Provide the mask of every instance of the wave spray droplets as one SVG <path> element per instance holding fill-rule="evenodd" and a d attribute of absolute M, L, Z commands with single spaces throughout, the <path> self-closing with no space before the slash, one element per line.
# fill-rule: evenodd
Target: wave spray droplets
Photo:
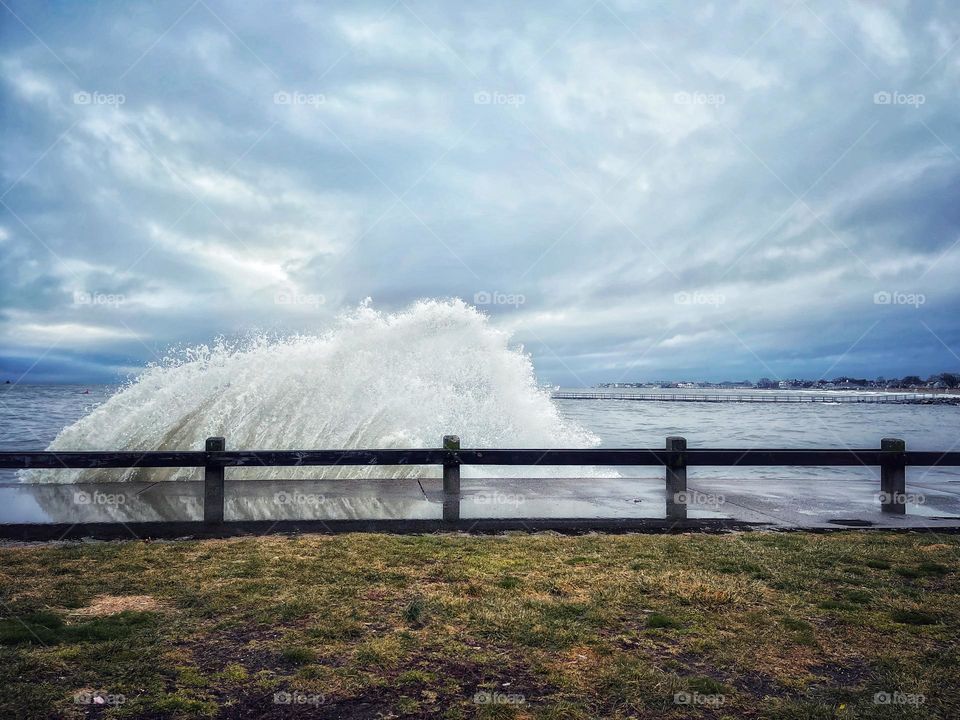
<path fill-rule="evenodd" d="M 593 435 L 563 419 L 546 392 L 538 388 L 529 356 L 508 347 L 508 335 L 491 327 L 484 315 L 461 301 L 421 301 L 397 314 L 380 313 L 366 304 L 338 318 L 333 328 L 324 334 L 275 340 L 260 338 L 235 347 L 224 343 L 190 349 L 147 370 L 137 379 L 79 421 L 61 431 L 49 450 L 201 450 L 207 436 L 224 435 L 230 449 L 286 449 L 438 447 L 443 434 L 459 434 L 464 447 L 586 447 L 599 443 Z M 363 467 L 231 469 L 230 477 L 402 477 L 436 475 L 437 467 Z M 62 471 L 24 472 L 24 480 L 56 482 L 104 479 L 104 471 Z M 198 479 L 197 469 L 116 471 L 127 479 Z M 550 475 L 551 468 L 516 468 L 511 474 Z M 476 468 L 487 476 L 498 468 Z"/>

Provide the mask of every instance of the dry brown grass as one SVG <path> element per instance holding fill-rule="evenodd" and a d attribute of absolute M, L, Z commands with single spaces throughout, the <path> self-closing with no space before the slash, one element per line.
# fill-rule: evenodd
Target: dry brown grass
<path fill-rule="evenodd" d="M 72 610 L 70 614 L 76 617 L 92 617 L 107 616 L 126 611 L 141 612 L 159 612 L 164 611 L 168 608 L 151 595 L 101 595 L 93 598 L 88 606 Z"/>
<path fill-rule="evenodd" d="M 324 704 L 303 709 L 318 717 L 571 718 L 752 717 L 810 719 L 889 716 L 891 708 L 873 704 L 874 692 L 924 693 L 923 708 L 896 707 L 897 717 L 960 717 L 960 687 L 956 675 L 960 629 L 959 540 L 952 536 L 851 532 L 826 535 L 769 533 L 670 536 L 630 535 L 389 536 L 383 535 L 273 537 L 163 543 L 135 542 L 1 548 L 0 637 L 0 716 L 81 717 L 90 709 L 72 704 L 73 688 L 95 688 L 128 696 L 125 705 L 96 710 L 105 717 L 170 718 L 291 717 L 291 708 L 271 702 L 275 691 L 322 694 Z M 673 704 L 675 691 L 724 697 L 722 709 Z M 477 692 L 521 694 L 522 705 L 474 703 Z"/>

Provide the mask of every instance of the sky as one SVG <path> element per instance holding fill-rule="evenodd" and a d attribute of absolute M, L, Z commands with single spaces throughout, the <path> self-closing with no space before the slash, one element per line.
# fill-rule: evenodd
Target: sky
<path fill-rule="evenodd" d="M 461 298 L 476 305 L 531 355 L 540 380 L 570 386 L 616 381 L 924 375 L 960 368 L 960 15 L 951 1 L 808 0 L 757 2 L 419 2 L 276 3 L 203 0 L 80 3 L 1 0 L 0 16 L 0 379 L 23 382 L 114 382 L 177 347 L 258 332 L 316 332 L 368 297 L 382 311 L 401 310 L 420 298 Z"/>

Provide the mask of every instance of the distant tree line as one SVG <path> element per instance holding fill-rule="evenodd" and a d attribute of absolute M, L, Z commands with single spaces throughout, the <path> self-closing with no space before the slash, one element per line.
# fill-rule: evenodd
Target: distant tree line
<path fill-rule="evenodd" d="M 932 387 L 947 388 L 960 388 L 960 373 L 945 372 L 932 375 L 925 379 L 915 375 L 909 375 L 902 378 L 886 378 L 881 376 L 873 380 L 844 376 L 840 376 L 830 380 L 791 380 L 785 382 L 791 386 L 808 388 L 828 385 L 841 386 L 900 388 Z M 782 382 L 774 381 L 768 378 L 762 378 L 756 382 L 756 388 L 774 388 L 780 386 Z"/>
<path fill-rule="evenodd" d="M 913 375 L 906 376 L 899 380 L 894 380 L 889 382 L 896 383 L 896 387 L 927 386 L 940 386 L 948 388 L 955 388 L 960 387 L 960 373 L 943 372 L 935 375 L 931 375 L 926 381 L 917 376 Z"/>
<path fill-rule="evenodd" d="M 748 380 L 736 381 L 724 381 L 719 383 L 698 381 L 677 383 L 673 381 L 599 383 L 597 387 L 659 387 L 744 388 L 772 389 L 779 388 L 880 388 L 895 389 L 928 388 L 953 389 L 960 388 L 960 373 L 944 372 L 932 375 L 925 379 L 915 375 L 908 375 L 902 378 L 887 378 L 880 376 L 873 380 L 846 376 L 841 376 L 831 379 L 810 380 L 802 379 L 776 380 L 761 378 L 755 383 Z"/>

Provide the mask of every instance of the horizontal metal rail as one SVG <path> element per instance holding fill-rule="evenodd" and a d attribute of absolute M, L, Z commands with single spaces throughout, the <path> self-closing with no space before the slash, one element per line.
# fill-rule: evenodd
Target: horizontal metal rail
<path fill-rule="evenodd" d="M 80 452 L 48 451 L 26 452 L 0 452 L 0 469 L 84 469 L 197 467 L 355 466 L 378 465 L 552 465 L 655 466 L 668 464 L 674 451 L 657 448 L 625 449 L 452 449 L 317 450 L 251 450 L 148 452 L 127 451 L 109 452 L 88 451 Z M 879 449 L 754 449 L 687 449 L 683 451 L 687 466 L 805 466 L 818 467 L 841 466 L 879 466 L 895 459 L 912 466 L 960 466 L 960 451 L 891 451 Z"/>

